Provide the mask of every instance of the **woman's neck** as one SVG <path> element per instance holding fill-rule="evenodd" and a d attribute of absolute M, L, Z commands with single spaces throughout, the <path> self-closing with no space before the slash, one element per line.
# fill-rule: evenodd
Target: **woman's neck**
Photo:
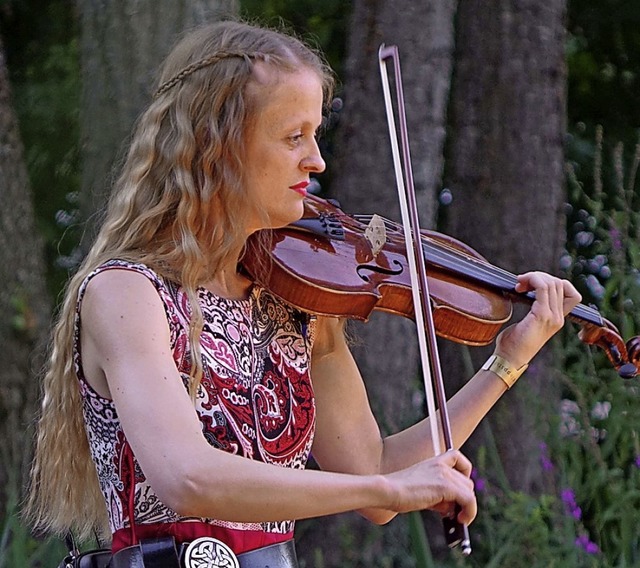
<path fill-rule="evenodd" d="M 237 263 L 233 263 L 217 270 L 214 276 L 203 285 L 203 287 L 218 296 L 228 299 L 243 299 L 247 297 L 253 282 L 237 270 Z"/>

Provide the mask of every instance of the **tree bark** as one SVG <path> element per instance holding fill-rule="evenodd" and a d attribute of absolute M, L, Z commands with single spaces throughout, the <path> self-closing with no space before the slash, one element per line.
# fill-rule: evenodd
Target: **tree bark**
<path fill-rule="evenodd" d="M 13 110 L 10 87 L 3 46 L 0 39 L 0 204 L 0 288 L 0 344 L 2 348 L 2 364 L 0 368 L 0 519 L 6 519 L 9 514 L 15 514 L 23 483 L 27 479 L 31 455 L 31 430 L 37 394 L 37 376 L 42 366 L 51 308 L 45 281 L 44 245 L 36 229 L 30 189 L 16 115 Z"/>
<path fill-rule="evenodd" d="M 453 48 L 455 2 L 443 0 L 382 2 L 367 0 L 356 0 L 353 5 L 344 77 L 344 107 L 340 114 L 336 145 L 337 153 L 330 190 L 348 213 L 376 213 L 399 221 L 399 207 L 378 63 L 378 50 L 381 43 L 399 46 L 415 183 L 422 224 L 426 228 L 434 226 L 435 194 L 440 181 Z M 422 380 L 419 376 L 415 324 L 401 317 L 375 314 L 367 325 L 353 325 L 356 338 L 353 350 L 366 383 L 378 419 L 386 433 L 396 431 L 424 416 Z M 414 558 L 410 555 L 405 516 L 382 528 L 374 527 L 352 514 L 325 521 L 301 541 L 301 554 L 313 566 L 312 552 L 320 548 L 326 566 L 411 566 Z M 389 65 L 391 79 L 393 84 L 393 65 Z"/>
<path fill-rule="evenodd" d="M 82 40 L 81 55 L 83 85 L 81 131 L 83 162 L 81 185 L 81 216 L 87 223 L 83 245 L 85 250 L 93 239 L 97 222 L 96 213 L 100 212 L 110 191 L 114 173 L 114 165 L 122 152 L 135 120 L 152 93 L 156 71 L 180 35 L 195 25 L 238 14 L 238 0 L 130 0 L 126 2 L 87 0 L 78 0 L 81 13 Z"/>
<path fill-rule="evenodd" d="M 456 65 L 452 90 L 451 123 L 447 178 L 454 200 L 446 212 L 446 231 L 474 247 L 495 265 L 514 273 L 532 270 L 557 271 L 564 231 L 563 205 L 565 201 L 563 141 L 565 126 L 564 24 L 566 0 L 510 0 L 488 3 L 477 0 L 461 0 L 458 9 Z M 509 392 L 489 417 L 503 465 L 513 487 L 529 492 L 539 490 L 542 482 L 538 446 L 544 425 L 548 425 L 544 412 L 556 408 L 558 389 L 550 378 L 550 361 L 545 350 L 513 391 Z M 442 360 L 450 377 L 450 384 L 457 389 L 468 374 L 462 367 L 459 346 L 446 345 Z M 473 360 L 476 369 L 490 353 L 489 349 L 473 349 Z M 473 440 L 473 448 L 484 438 L 479 436 Z"/>

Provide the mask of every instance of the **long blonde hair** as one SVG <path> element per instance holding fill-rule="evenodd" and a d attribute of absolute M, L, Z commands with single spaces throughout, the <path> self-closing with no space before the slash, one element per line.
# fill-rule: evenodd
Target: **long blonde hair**
<path fill-rule="evenodd" d="M 166 278 L 179 282 L 187 292 L 193 311 L 190 333 L 192 349 L 192 373 L 190 389 L 193 397 L 202 373 L 199 340 L 203 318 L 195 292 L 235 252 L 245 237 L 240 228 L 253 212 L 243 184 L 244 133 L 261 102 L 247 92 L 255 62 L 261 62 L 277 72 L 295 72 L 304 67 L 315 71 L 322 80 L 327 101 L 333 85 L 333 75 L 318 53 L 291 35 L 238 22 L 221 22 L 193 30 L 176 45 L 161 70 L 156 96 L 138 120 L 124 166 L 110 199 L 104 222 L 94 244 L 75 276 L 70 280 L 54 327 L 48 367 L 43 382 L 43 395 L 30 488 L 24 514 L 37 531 L 61 535 L 71 530 L 83 541 L 95 530 L 108 536 L 107 514 L 84 428 L 81 397 L 73 360 L 74 321 L 80 284 L 98 266 L 112 257 L 144 263 Z"/>

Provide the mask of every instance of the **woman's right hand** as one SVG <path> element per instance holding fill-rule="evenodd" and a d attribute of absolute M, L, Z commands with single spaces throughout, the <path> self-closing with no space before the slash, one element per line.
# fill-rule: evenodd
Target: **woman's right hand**
<path fill-rule="evenodd" d="M 464 524 L 471 524 L 477 513 L 477 505 L 474 489 L 474 484 L 471 478 L 472 463 L 458 450 L 451 450 L 402 470 L 385 475 L 396 495 L 395 503 L 389 508 L 399 513 L 427 509 L 436 511 L 445 516 L 452 516 L 459 505 L 458 521 Z"/>

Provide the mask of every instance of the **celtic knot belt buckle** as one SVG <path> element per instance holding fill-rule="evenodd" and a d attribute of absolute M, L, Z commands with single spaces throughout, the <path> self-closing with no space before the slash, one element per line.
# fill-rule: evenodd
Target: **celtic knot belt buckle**
<path fill-rule="evenodd" d="M 238 559 L 229 546 L 217 539 L 210 537 L 200 537 L 190 543 L 185 551 L 184 562 L 185 568 L 240 568 Z"/>

